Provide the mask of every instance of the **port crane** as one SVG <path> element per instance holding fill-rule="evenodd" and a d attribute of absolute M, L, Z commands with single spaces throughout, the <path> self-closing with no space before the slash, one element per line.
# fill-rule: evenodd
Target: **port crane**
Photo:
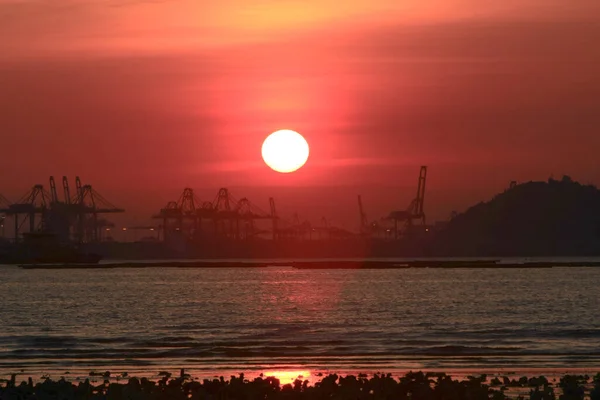
<path fill-rule="evenodd" d="M 235 212 L 237 215 L 236 222 L 237 236 L 241 238 L 247 238 L 269 232 L 264 229 L 258 229 L 255 225 L 255 220 L 259 220 L 263 219 L 274 220 L 272 215 L 263 211 L 257 206 L 251 202 L 248 198 L 244 197 L 237 201 Z M 243 226 L 243 230 L 240 230 L 240 222 Z"/>
<path fill-rule="evenodd" d="M 1 194 L 0 195 L 0 213 L 5 212 L 5 210 L 9 207 L 11 203 L 6 197 Z"/>
<path fill-rule="evenodd" d="M 291 239 L 296 240 L 312 239 L 312 232 L 316 230 L 312 226 L 308 220 L 301 221 L 299 214 L 296 211 L 292 216 L 290 220 L 278 218 L 279 222 L 278 224 L 277 235 L 278 239 L 283 240 L 287 240 Z"/>
<path fill-rule="evenodd" d="M 358 199 L 359 217 L 360 218 L 359 223 L 359 231 L 361 235 L 367 235 L 369 234 L 369 230 L 367 216 L 364 210 L 361 195 L 358 195 Z"/>
<path fill-rule="evenodd" d="M 118 212 L 124 212 L 124 210 L 116 207 L 109 202 L 89 185 L 82 185 L 80 178 L 76 177 L 77 194 L 71 196 L 67 177 L 63 177 L 63 200 L 59 198 L 55 179 L 51 176 L 49 180 L 49 191 L 46 190 L 42 184 L 35 185 L 18 200 L 6 206 L 1 206 L 0 212 L 13 219 L 14 225 L 14 241 L 19 243 L 26 226 L 29 233 L 42 232 L 55 234 L 60 241 L 67 242 L 74 239 L 80 242 L 93 242 L 99 240 L 101 226 L 111 223 L 97 217 L 100 214 Z"/>
<path fill-rule="evenodd" d="M 267 213 L 253 203 L 246 197 L 237 200 L 230 192 L 227 188 L 220 188 L 213 202 L 213 212 L 212 217 L 217 235 L 227 237 L 234 239 L 249 239 L 260 234 L 269 232 L 264 229 L 258 229 L 255 224 L 255 220 L 274 220 L 272 213 Z"/>
<path fill-rule="evenodd" d="M 5 235 L 6 213 L 8 212 L 11 202 L 5 197 L 1 194 L 0 195 L 0 222 L 1 236 L 3 239 Z"/>
<path fill-rule="evenodd" d="M 7 209 L 2 210 L 6 216 L 13 218 L 14 228 L 14 238 L 15 242 L 19 241 L 21 231 L 27 224 L 30 232 L 42 229 L 43 217 L 47 211 L 50 205 L 50 195 L 43 187 L 43 185 L 33 185 L 33 187 L 14 203 L 10 204 Z M 42 219 L 37 217 L 42 215 Z"/>
<path fill-rule="evenodd" d="M 417 191 L 416 197 L 411 201 L 409 205 L 405 210 L 395 211 L 391 212 L 387 218 L 394 221 L 394 237 L 397 239 L 399 235 L 399 223 L 405 223 L 406 232 L 410 234 L 412 230 L 415 221 L 419 221 L 423 227 L 426 223 L 426 216 L 424 210 L 425 191 L 427 176 L 427 166 L 421 166 L 419 175 Z"/>
<path fill-rule="evenodd" d="M 69 201 L 69 205 L 73 207 L 76 211 L 76 218 L 77 224 L 76 237 L 79 242 L 96 242 L 100 240 L 102 227 L 106 226 L 104 221 L 98 218 L 100 214 L 118 213 L 122 213 L 126 210 L 117 207 L 111 203 L 98 192 L 90 184 L 82 185 L 80 178 L 76 176 L 76 195 Z M 65 192 L 69 193 L 67 184 Z"/>
<path fill-rule="evenodd" d="M 192 188 L 186 187 L 183 191 L 178 200 L 168 202 L 166 206 L 160 209 L 159 213 L 152 217 L 156 219 L 162 219 L 162 224 L 160 227 L 163 231 L 163 237 L 165 240 L 170 239 L 173 234 L 185 234 L 193 237 L 200 228 L 202 217 L 208 212 L 209 214 L 212 210 L 212 205 L 202 201 L 195 194 Z"/>
<path fill-rule="evenodd" d="M 372 237 L 374 236 L 379 237 L 384 236 L 384 238 L 389 231 L 386 227 L 376 221 L 369 222 L 364 208 L 361 195 L 358 195 L 359 224 L 359 235 L 365 237 Z"/>
<path fill-rule="evenodd" d="M 313 226 L 307 221 L 301 222 L 297 212 L 290 220 L 279 217 L 274 197 L 269 197 L 269 212 L 265 212 L 246 197 L 237 200 L 226 187 L 219 189 L 213 201 L 203 201 L 195 196 L 193 189 L 186 187 L 178 200 L 167 203 L 153 218 L 163 219 L 161 227 L 163 240 L 168 240 L 173 235 L 183 240 L 201 236 L 209 240 L 213 238 L 222 238 L 235 240 L 247 239 L 271 232 L 273 240 L 312 239 L 313 233 L 323 239 L 344 238 L 357 235 L 344 229 L 335 227 L 323 216 L 320 225 Z M 408 229 L 412 227 L 415 220 L 425 224 L 424 200 L 427 175 L 427 166 L 422 166 L 420 171 L 416 196 L 405 210 L 392 212 L 387 218 L 381 218 L 381 222 L 369 222 L 362 201 L 362 197 L 358 195 L 360 234 L 366 236 L 377 234 L 387 237 L 394 235 L 397 239 L 399 224 L 404 222 Z M 255 225 L 257 220 L 271 220 L 271 229 L 260 229 Z M 386 226 L 385 221 L 394 220 L 394 229 Z M 213 229 L 205 229 L 203 223 L 206 219 Z"/>
<path fill-rule="evenodd" d="M 263 229 L 258 229 L 255 225 L 255 220 L 273 220 L 274 232 L 275 236 L 277 215 L 274 211 L 274 199 L 271 205 L 271 213 L 265 212 L 245 197 L 238 200 L 233 196 L 227 188 L 220 188 L 212 202 L 203 201 L 196 196 L 192 188 L 185 188 L 183 193 L 177 201 L 171 201 L 152 218 L 162 219 L 163 239 L 168 240 L 175 234 L 183 238 L 195 238 L 202 232 L 203 220 L 207 220 L 212 224 L 213 236 L 234 239 L 247 239 L 269 231 Z"/>
<path fill-rule="evenodd" d="M 273 197 L 270 197 L 269 200 L 270 209 L 270 213 L 272 220 L 272 228 L 273 240 L 277 240 L 279 238 L 278 229 L 278 217 L 276 209 L 275 201 Z"/>

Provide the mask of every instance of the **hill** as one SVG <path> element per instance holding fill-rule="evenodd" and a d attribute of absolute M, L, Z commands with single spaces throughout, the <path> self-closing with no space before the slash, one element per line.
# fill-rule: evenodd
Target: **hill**
<path fill-rule="evenodd" d="M 600 190 L 593 186 L 579 184 L 566 176 L 560 181 L 551 179 L 546 182 L 530 182 L 517 185 L 496 196 L 490 201 L 480 203 L 453 218 L 442 230 L 437 233 L 431 244 L 430 253 L 440 256 L 579 256 L 600 255 Z"/>

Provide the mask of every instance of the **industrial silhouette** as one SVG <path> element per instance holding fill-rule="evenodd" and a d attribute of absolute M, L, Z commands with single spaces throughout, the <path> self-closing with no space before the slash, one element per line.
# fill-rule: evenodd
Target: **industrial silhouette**
<path fill-rule="evenodd" d="M 37 184 L 13 204 L 0 195 L 0 214 L 5 248 L 17 246 L 27 249 L 33 245 L 40 247 L 44 243 L 45 252 L 58 244 L 84 246 L 95 254 L 114 255 L 115 250 L 122 258 L 130 258 L 134 252 L 136 258 L 217 256 L 222 253 L 231 256 L 314 256 L 323 257 L 346 256 L 423 256 L 579 255 L 596 255 L 600 250 L 597 236 L 600 231 L 600 193 L 595 187 L 579 185 L 566 176 L 562 181 L 534 182 L 522 184 L 512 181 L 507 189 L 488 203 L 481 203 L 460 214 L 453 214 L 448 222 L 428 225 L 426 221 L 425 200 L 428 167 L 421 166 L 418 177 L 416 195 L 406 208 L 394 211 L 379 219 L 369 220 L 361 195 L 357 196 L 359 230 L 355 232 L 334 226 L 323 216 L 317 225 L 299 217 L 298 212 L 287 218 L 278 214 L 275 198 L 269 197 L 269 211 L 265 211 L 246 197 L 236 198 L 228 188 L 221 188 L 211 201 L 199 199 L 192 188 L 185 188 L 177 200 L 169 202 L 152 216 L 158 225 L 123 227 L 122 231 L 150 231 L 157 235 L 151 239 L 162 243 L 159 247 L 152 247 L 117 245 L 111 246 L 114 224 L 102 216 L 125 211 L 111 203 L 89 185 L 83 185 L 78 176 L 75 181 L 75 193 L 71 194 L 68 178 L 62 177 L 63 197 L 59 198 L 54 177 L 49 177 L 50 191 Z M 5 237 L 5 231 L 13 232 L 11 236 Z"/>
<path fill-rule="evenodd" d="M 49 182 L 50 189 L 49 193 L 41 184 L 35 185 L 15 203 L 11 203 L 4 198 L 0 210 L 7 218 L 11 218 L 14 223 L 13 240 L 18 243 L 22 238 L 22 234 L 28 226 L 28 233 L 41 232 L 50 232 L 57 235 L 62 242 L 68 242 L 74 240 L 78 242 L 91 242 L 101 240 L 102 228 L 112 225 L 106 220 L 98 217 L 102 214 L 124 212 L 125 210 L 117 208 L 105 199 L 89 185 L 82 185 L 80 178 L 76 177 L 76 192 L 71 195 L 68 179 L 63 176 L 63 200 L 59 198 L 54 177 L 50 177 Z"/>
<path fill-rule="evenodd" d="M 405 210 L 391 212 L 388 217 L 368 223 L 359 195 L 360 233 L 356 233 L 334 226 L 323 216 L 318 225 L 302 219 L 295 212 L 289 219 L 278 215 L 274 197 L 269 198 L 270 212 L 265 211 L 245 197 L 238 199 L 226 188 L 220 188 L 212 201 L 201 200 L 195 194 L 193 188 L 185 188 L 177 200 L 169 202 L 151 217 L 161 222 L 158 226 L 134 226 L 123 229 L 138 230 L 157 230 L 164 241 L 175 240 L 182 237 L 187 239 L 212 236 L 234 240 L 245 240 L 255 237 L 278 239 L 321 239 L 344 238 L 367 235 L 397 239 L 409 233 L 417 220 L 421 226 L 425 226 L 424 202 L 427 167 L 423 166 L 419 177 L 417 195 Z M 63 199 L 59 198 L 54 177 L 49 178 L 49 192 L 40 184 L 35 185 L 17 201 L 12 203 L 2 196 L 0 200 L 0 212 L 5 218 L 4 224 L 13 221 L 12 239 L 17 242 L 21 241 L 25 232 L 53 232 L 64 242 L 91 243 L 106 240 L 105 233 L 115 226 L 101 215 L 111 213 L 121 213 L 125 211 L 111 203 L 89 185 L 82 185 L 80 178 L 76 177 L 76 191 L 72 196 L 67 177 L 63 177 Z M 269 221 L 269 226 L 258 226 L 260 220 Z"/>

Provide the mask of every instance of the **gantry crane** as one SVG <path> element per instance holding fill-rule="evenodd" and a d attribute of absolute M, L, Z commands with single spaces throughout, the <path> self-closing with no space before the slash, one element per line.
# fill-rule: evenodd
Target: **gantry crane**
<path fill-rule="evenodd" d="M 255 220 L 274 220 L 271 214 L 265 212 L 251 202 L 248 198 L 245 197 L 236 202 L 235 212 L 236 214 L 236 233 L 237 237 L 247 239 L 268 232 L 267 230 L 259 229 L 255 226 Z M 240 222 L 243 224 L 242 229 L 240 229 Z"/>
<path fill-rule="evenodd" d="M 215 198 L 212 203 L 213 212 L 211 216 L 213 221 L 215 233 L 217 236 L 230 238 L 233 239 L 237 238 L 236 233 L 236 220 L 235 203 L 227 188 L 220 188 Z"/>
<path fill-rule="evenodd" d="M 359 233 L 362 235 L 368 235 L 369 233 L 369 229 L 367 217 L 363 206 L 361 195 L 358 195 L 359 220 Z"/>
<path fill-rule="evenodd" d="M 312 233 L 314 230 L 310 222 L 306 220 L 301 221 L 299 214 L 296 211 L 292 216 L 290 220 L 279 218 L 277 233 L 279 239 L 312 239 Z"/>
<path fill-rule="evenodd" d="M 22 229 L 28 222 L 28 232 L 41 231 L 44 227 L 44 217 L 51 204 L 51 195 L 45 190 L 41 184 L 35 185 L 15 203 L 10 204 L 8 208 L 3 210 L 5 214 L 13 219 L 14 225 L 14 238 L 15 242 L 19 241 Z"/>
<path fill-rule="evenodd" d="M 163 231 L 163 239 L 168 240 L 173 233 L 182 234 L 192 238 L 200 228 L 202 216 L 203 216 L 202 210 L 210 212 L 213 206 L 203 207 L 206 204 L 196 196 L 193 189 L 188 187 L 182 193 L 177 201 L 168 202 L 166 206 L 160 210 L 160 212 L 152 217 L 163 220 L 161 227 Z"/>
<path fill-rule="evenodd" d="M 58 198 L 56 183 L 54 177 L 50 176 L 49 180 L 50 188 L 50 205 L 44 216 L 45 225 L 44 229 L 57 235 L 60 241 L 66 242 L 70 240 L 72 235 L 73 227 L 76 222 L 77 216 L 77 210 L 71 203 L 70 193 L 68 187 L 68 181 L 66 177 L 63 177 L 63 195 L 64 197 L 62 201 Z"/>
<path fill-rule="evenodd" d="M 76 211 L 77 227 L 76 234 L 78 242 L 95 242 L 100 240 L 102 224 L 98 217 L 99 214 L 116 213 L 123 213 L 125 210 L 115 206 L 106 199 L 90 185 L 82 185 L 80 178 L 76 176 L 76 185 L 77 193 L 73 199 L 71 199 L 70 204 Z"/>
<path fill-rule="evenodd" d="M 427 166 L 422 166 L 420 170 L 416 197 L 410 203 L 406 210 L 394 211 L 387 218 L 394 221 L 394 235 L 397 240 L 399 233 L 399 223 L 405 223 L 406 231 L 410 232 L 414 222 L 412 221 L 420 221 L 422 225 L 425 225 L 426 219 L 424 209 L 425 191 L 427 175 Z"/>
<path fill-rule="evenodd" d="M 213 236 L 234 239 L 247 239 L 269 231 L 264 229 L 258 229 L 255 225 L 254 220 L 276 220 L 277 217 L 263 211 L 247 198 L 235 199 L 227 188 L 221 188 L 212 202 L 203 202 L 194 195 L 193 189 L 186 188 L 178 201 L 169 202 L 166 207 L 162 208 L 153 218 L 163 219 L 163 239 L 168 240 L 173 231 L 179 231 L 182 237 L 188 239 L 194 238 L 198 233 L 202 232 L 202 219 L 212 221 Z M 276 223 L 274 223 L 274 235 L 276 235 Z"/>
<path fill-rule="evenodd" d="M 236 200 L 227 188 L 221 188 L 212 204 L 213 213 L 212 215 L 213 221 L 217 235 L 234 239 L 248 239 L 257 235 L 268 232 L 263 229 L 258 229 L 255 225 L 255 220 L 274 220 L 273 214 L 264 211 L 253 203 L 246 197 Z M 274 207 L 274 202 L 270 201 L 270 205 Z"/>
<path fill-rule="evenodd" d="M 22 227 L 29 221 L 29 233 L 39 232 L 56 235 L 60 241 L 66 242 L 73 240 L 73 234 L 78 242 L 90 242 L 98 240 L 100 227 L 111 224 L 98 218 L 98 214 L 121 212 L 125 211 L 114 206 L 89 185 L 82 185 L 79 177 L 76 178 L 77 192 L 75 196 L 71 196 L 67 177 L 62 177 L 64 199 L 59 198 L 55 179 L 51 176 L 49 180 L 50 192 L 46 191 L 41 184 L 36 185 L 17 201 L 8 207 L 6 214 L 13 217 L 15 226 L 14 238 L 16 242 L 20 239 L 22 232 Z"/>
<path fill-rule="evenodd" d="M 63 176 L 63 200 L 59 198 L 55 179 L 51 176 L 49 180 L 50 192 L 46 191 L 43 185 L 39 184 L 35 185 L 24 195 L 18 201 L 0 209 L 3 212 L 14 220 L 14 236 L 15 242 L 19 241 L 23 233 L 24 226 L 28 225 L 29 235 L 36 232 L 56 236 L 59 241 L 66 242 L 71 241 L 74 233 L 76 240 L 82 242 L 89 242 L 99 240 L 99 227 L 104 224 L 104 220 L 99 220 L 97 215 L 105 213 L 123 212 L 125 211 L 112 205 L 89 185 L 82 186 L 80 178 L 76 177 L 77 195 L 71 196 L 67 178 Z"/>
<path fill-rule="evenodd" d="M 1 194 L 0 195 L 0 233 L 2 238 L 6 237 L 5 236 L 5 235 L 6 213 L 10 210 L 9 209 L 11 202 L 5 197 Z"/>
<path fill-rule="evenodd" d="M 358 195 L 359 222 L 359 235 L 369 238 L 379 236 L 382 234 L 385 236 L 386 228 L 380 225 L 380 223 L 376 221 L 369 222 L 364 208 L 361 195 Z"/>
<path fill-rule="evenodd" d="M 269 200 L 270 209 L 270 213 L 272 220 L 272 236 L 273 240 L 277 240 L 279 238 L 278 231 L 278 217 L 276 209 L 275 201 L 273 197 L 270 197 Z"/>

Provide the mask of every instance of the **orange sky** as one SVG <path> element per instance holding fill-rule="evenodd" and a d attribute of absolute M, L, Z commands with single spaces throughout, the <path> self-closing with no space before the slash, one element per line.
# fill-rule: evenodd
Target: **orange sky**
<path fill-rule="evenodd" d="M 352 2 L 263 0 L 258 1 L 126 0 L 0 0 L 0 127 L 2 134 L 0 193 L 14 199 L 36 182 L 46 183 L 48 174 L 80 176 L 140 220 L 178 194 L 185 185 L 194 187 L 209 200 L 220 186 L 229 186 L 240 197 L 247 196 L 266 209 L 268 195 L 276 196 L 282 214 L 297 211 L 317 220 L 323 214 L 352 227 L 356 224 L 355 195 L 361 193 L 372 218 L 407 205 L 414 193 L 419 165 L 430 165 L 427 210 L 432 219 L 439 219 L 504 189 L 511 180 L 545 179 L 552 174 L 568 174 L 584 182 L 600 183 L 598 164 L 600 76 L 600 2 L 593 0 L 510 0 L 487 6 L 473 0 L 357 0 Z M 311 145 L 311 159 L 299 173 L 281 176 L 266 168 L 260 158 L 260 146 L 268 132 L 287 127 L 303 133 Z"/>

